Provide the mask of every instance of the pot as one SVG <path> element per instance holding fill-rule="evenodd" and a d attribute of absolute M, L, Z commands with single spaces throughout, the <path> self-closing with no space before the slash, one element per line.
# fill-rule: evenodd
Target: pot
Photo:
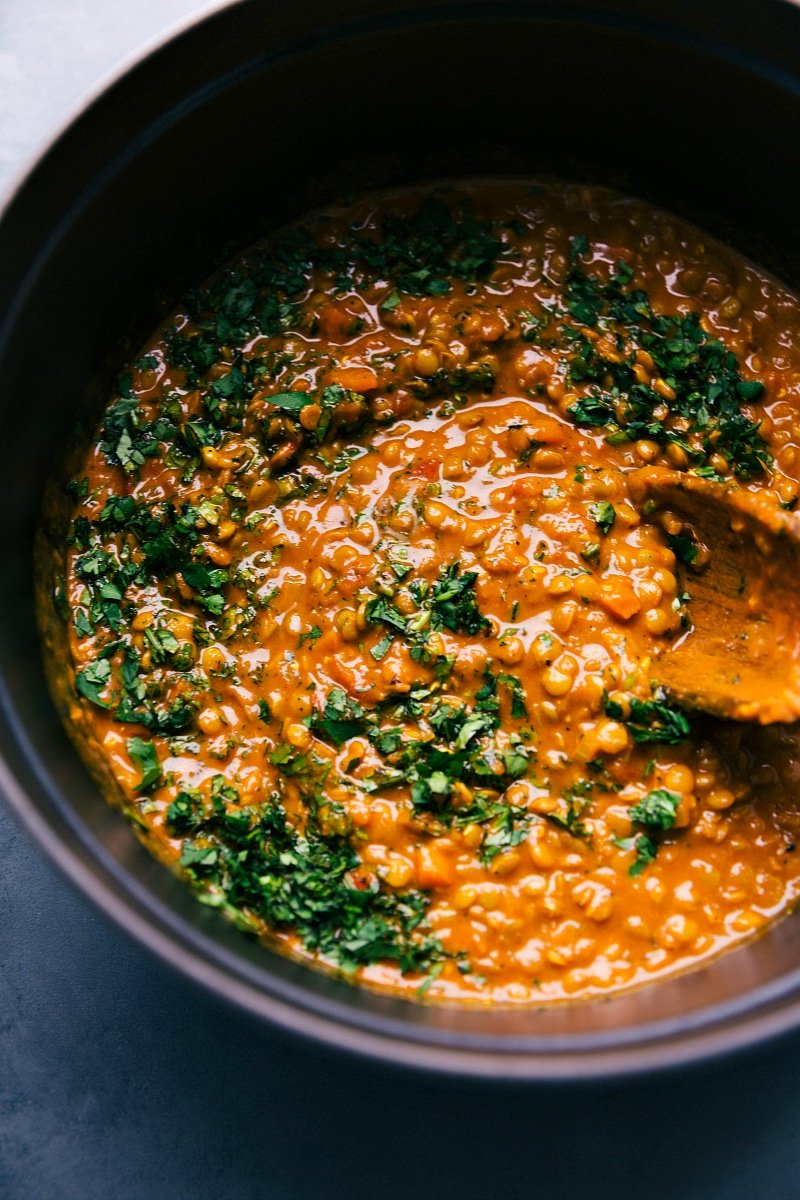
<path fill-rule="evenodd" d="M 130 933 L 197 982 L 270 1022 L 317 1041 L 388 1062 L 492 1079 L 591 1079 L 695 1061 L 747 1046 L 800 1025 L 800 920 L 790 917 L 700 970 L 608 999 L 541 1009 L 460 1009 L 418 1004 L 368 992 L 251 942 L 196 900 L 140 846 L 123 817 L 107 807 L 69 742 L 48 693 L 33 612 L 33 540 L 46 480 L 63 454 L 86 396 L 99 396 L 137 341 L 156 325 L 186 285 L 203 279 L 227 254 L 294 216 L 347 191 L 448 175 L 552 172 L 610 183 L 668 206 L 720 234 L 791 282 L 800 256 L 800 11 L 785 0 L 720 4 L 681 0 L 587 0 L 582 3 L 419 3 L 415 0 L 341 0 L 336 4 L 244 1 L 224 6 L 151 50 L 79 113 L 21 181 L 0 222 L 0 406 L 2 421 L 0 483 L 4 560 L 0 585 L 0 786 L 8 802 L 67 876 Z"/>

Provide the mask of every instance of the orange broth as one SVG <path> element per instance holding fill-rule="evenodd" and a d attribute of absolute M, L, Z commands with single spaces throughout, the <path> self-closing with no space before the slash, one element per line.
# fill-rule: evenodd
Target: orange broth
<path fill-rule="evenodd" d="M 691 555 L 630 499 L 627 472 L 656 462 L 796 501 L 800 479 L 798 299 L 759 269 L 679 219 L 599 187 L 520 181 L 473 183 L 377 196 L 322 214 L 244 254 L 170 315 L 123 377 L 73 483 L 74 513 L 64 590 L 72 674 L 71 725 L 81 745 L 106 764 L 148 847 L 186 877 L 201 897 L 272 943 L 392 992 L 458 1001 L 539 1003 L 583 997 L 661 977 L 750 937 L 797 898 L 800 755 L 791 729 L 756 730 L 682 713 L 659 688 L 659 659 L 691 631 Z"/>

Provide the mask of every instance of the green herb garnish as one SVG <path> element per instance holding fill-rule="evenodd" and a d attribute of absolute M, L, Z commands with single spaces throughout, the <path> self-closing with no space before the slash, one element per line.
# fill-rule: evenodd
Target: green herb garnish
<path fill-rule="evenodd" d="M 136 762 L 143 774 L 137 785 L 138 790 L 147 791 L 160 781 L 162 777 L 162 772 L 154 743 L 136 736 L 127 740 L 126 746 L 131 759 Z"/>

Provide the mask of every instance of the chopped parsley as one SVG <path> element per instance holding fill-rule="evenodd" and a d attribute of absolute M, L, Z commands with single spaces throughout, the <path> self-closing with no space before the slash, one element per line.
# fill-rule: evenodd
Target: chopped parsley
<path fill-rule="evenodd" d="M 692 537 L 686 534 L 672 534 L 667 537 L 668 545 L 678 559 L 685 564 L 691 566 L 697 560 L 699 553 L 699 547 Z"/>
<path fill-rule="evenodd" d="M 548 820 L 574 837 L 591 842 L 591 832 L 583 820 L 591 804 L 593 785 L 590 780 L 581 780 L 566 789 L 561 798 L 559 808 L 546 814 Z"/>
<path fill-rule="evenodd" d="M 562 328 L 570 340 L 569 386 L 588 389 L 568 410 L 578 426 L 607 429 L 607 441 L 616 444 L 642 439 L 682 448 L 693 467 L 705 469 L 712 454 L 725 457 L 733 474 L 744 479 L 762 474 L 771 464 L 771 457 L 759 430 L 759 422 L 743 412 L 743 406 L 756 404 L 765 393 L 762 382 L 743 378 L 735 355 L 719 340 L 704 332 L 696 313 L 674 316 L 656 314 L 645 291 L 630 287 L 632 272 L 621 262 L 608 284 L 581 267 L 582 243 L 573 238 L 573 252 L 566 288 L 566 309 L 571 322 Z M 638 379 L 633 368 L 637 350 L 647 352 L 672 399 L 665 403 L 663 394 Z M 588 339 L 580 329 L 596 329 L 606 336 L 600 343 Z M 598 346 L 610 340 L 615 346 L 613 356 L 605 357 Z"/>
<path fill-rule="evenodd" d="M 424 891 L 395 892 L 381 889 L 377 878 L 365 877 L 357 854 L 346 837 L 326 834 L 312 821 L 303 833 L 293 828 L 276 798 L 258 809 L 246 809 L 234 826 L 224 814 L 213 812 L 193 829 L 193 840 L 186 840 L 180 864 L 205 904 L 220 908 L 246 927 L 253 928 L 253 917 L 276 929 L 296 931 L 307 951 L 320 953 L 347 972 L 380 960 L 394 960 L 403 972 L 426 971 L 446 957 L 440 942 L 424 930 L 428 899 Z"/>
<path fill-rule="evenodd" d="M 416 213 L 409 216 L 388 213 L 383 221 L 379 239 L 373 240 L 364 236 L 355 239 L 354 253 L 374 276 L 392 281 L 394 289 L 414 295 L 442 296 L 450 292 L 453 279 L 476 280 L 485 277 L 493 268 L 502 251 L 502 244 L 491 222 L 477 219 L 466 202 L 456 209 L 437 199 L 431 198 L 424 201 Z"/>
<path fill-rule="evenodd" d="M 139 765 L 142 775 L 136 787 L 141 791 L 147 791 L 162 780 L 162 772 L 154 743 L 136 736 L 127 740 L 126 746 L 131 759 Z"/>
<path fill-rule="evenodd" d="M 483 825 L 485 830 L 479 849 L 479 856 L 482 863 L 488 867 L 498 855 L 512 849 L 524 841 L 528 834 L 532 820 L 531 815 L 522 808 L 513 806 L 502 797 L 498 800 L 480 799 L 455 820 L 456 825 L 479 824 Z"/>
<path fill-rule="evenodd" d="M 342 688 L 334 688 L 329 692 L 323 711 L 315 710 L 309 722 L 313 732 L 338 747 L 351 738 L 365 733 L 365 710 L 358 702 L 350 698 Z"/>
<path fill-rule="evenodd" d="M 653 700 L 643 701 L 634 696 L 627 697 L 629 715 L 624 717 L 624 709 L 621 704 L 613 700 L 606 694 L 604 698 L 604 708 L 607 715 L 615 719 L 624 721 L 634 741 L 638 743 L 648 743 L 679 744 L 691 735 L 691 726 L 688 716 L 676 705 L 668 703 L 664 692 L 659 688 Z"/>
<path fill-rule="evenodd" d="M 628 838 L 615 838 L 615 844 L 624 851 L 635 850 L 635 858 L 629 869 L 629 874 L 634 877 L 638 875 L 656 859 L 659 843 L 654 835 L 670 829 L 674 826 L 681 799 L 681 795 L 664 788 L 657 788 L 648 793 L 639 803 L 630 809 L 630 816 L 632 820 L 645 828 L 646 832 L 639 832 Z"/>
<path fill-rule="evenodd" d="M 678 808 L 681 801 L 680 794 L 664 788 L 659 788 L 650 792 L 635 806 L 631 808 L 630 813 L 631 819 L 652 829 L 661 830 L 669 829 L 674 825 Z"/>
<path fill-rule="evenodd" d="M 108 709 L 109 703 L 101 698 L 101 693 L 110 681 L 111 675 L 111 666 L 108 659 L 100 659 L 77 672 L 75 677 L 77 692 L 99 707 Z"/>
<path fill-rule="evenodd" d="M 323 707 L 315 710 L 307 721 L 314 735 L 338 748 L 352 737 L 365 737 L 383 761 L 381 768 L 357 784 L 368 793 L 407 786 L 415 811 L 431 814 L 444 825 L 480 824 L 486 827 L 480 854 L 485 861 L 523 839 L 530 815 L 509 805 L 503 794 L 511 783 L 527 774 L 535 756 L 521 735 L 513 733 L 499 740 L 496 735 L 500 725 L 499 685 L 508 690 L 512 720 L 527 719 L 523 690 L 517 677 L 487 671 L 472 705 L 441 700 L 431 689 L 416 688 L 408 695 L 368 709 L 337 687 L 330 691 Z M 387 724 L 387 720 L 414 721 L 415 735 L 409 736 L 404 725 Z M 278 748 L 293 769 L 296 758 Z M 467 802 L 465 788 L 473 793 Z"/>
<path fill-rule="evenodd" d="M 366 605 L 365 614 L 369 624 L 386 626 L 388 634 L 371 649 L 372 656 L 378 661 L 384 657 L 394 636 L 401 635 L 412 645 L 412 658 L 427 661 L 426 644 L 431 633 L 443 629 L 453 632 L 475 635 L 487 632 L 490 627 L 489 621 L 480 610 L 475 598 L 476 571 L 461 573 L 460 563 L 455 562 L 441 569 L 437 579 L 430 583 L 423 580 L 414 580 L 409 586 L 409 591 L 417 606 L 417 611 L 409 615 L 402 613 L 388 596 L 374 596 Z"/>
<path fill-rule="evenodd" d="M 597 527 L 603 535 L 607 535 L 614 526 L 616 518 L 616 511 L 613 505 L 607 501 L 599 501 L 590 506 L 589 512 Z"/>
<path fill-rule="evenodd" d="M 631 837 L 614 839 L 616 846 L 625 851 L 635 850 L 635 858 L 629 869 L 629 875 L 636 878 L 642 871 L 656 859 L 658 847 L 656 842 L 646 834 L 641 833 Z"/>

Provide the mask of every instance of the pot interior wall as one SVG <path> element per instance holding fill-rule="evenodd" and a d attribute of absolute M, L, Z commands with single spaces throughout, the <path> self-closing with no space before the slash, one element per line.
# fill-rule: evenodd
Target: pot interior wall
<path fill-rule="evenodd" d="M 228 252 L 314 205 L 364 187 L 460 174 L 553 172 L 603 181 L 658 201 L 732 239 L 740 248 L 792 278 L 800 249 L 800 91 L 789 71 L 764 71 L 743 45 L 720 49 L 707 32 L 678 35 L 667 21 L 669 8 L 685 15 L 688 5 L 659 5 L 663 21 L 624 15 L 615 6 L 445 5 L 436 10 L 352 1 L 338 6 L 336 27 L 322 5 L 236 5 L 167 47 L 127 76 L 68 132 L 22 190 L 0 229 L 0 302 L 6 309 L 0 380 L 4 570 L 0 576 L 0 665 L 7 690 L 1 740 L 9 764 L 45 818 L 80 849 L 92 872 L 106 875 L 156 921 L 260 987 L 356 1023 L 372 1020 L 432 1040 L 456 1037 L 500 1046 L 575 1046 L 606 1038 L 617 1044 L 651 1021 L 677 1028 L 750 1002 L 758 987 L 776 995 L 793 987 L 800 962 L 800 921 L 782 921 L 761 940 L 696 973 L 613 1000 L 542 1012 L 457 1012 L 410 1006 L 354 990 L 251 945 L 200 906 L 140 849 L 121 818 L 106 808 L 63 734 L 45 686 L 32 610 L 32 538 L 45 479 L 58 460 L 92 381 L 103 383 L 187 284 L 200 279 Z"/>

